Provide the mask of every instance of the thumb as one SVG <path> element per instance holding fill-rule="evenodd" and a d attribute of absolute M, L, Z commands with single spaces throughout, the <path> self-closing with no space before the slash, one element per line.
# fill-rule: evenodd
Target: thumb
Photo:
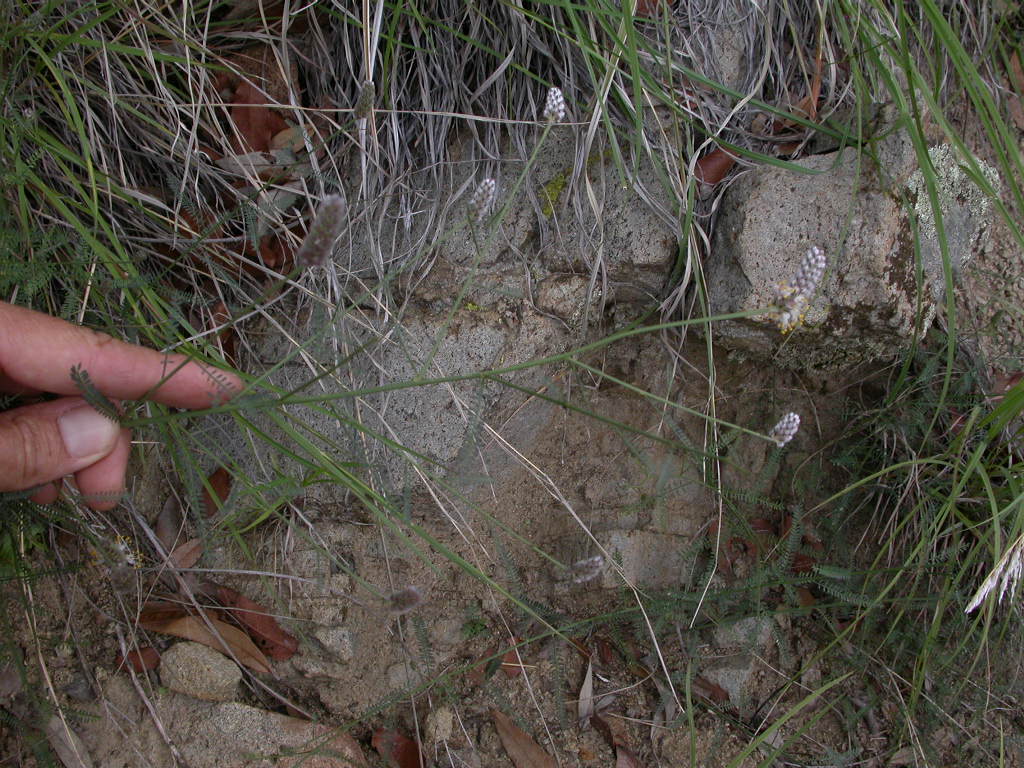
<path fill-rule="evenodd" d="M 60 478 L 94 464 L 114 449 L 120 430 L 118 425 L 89 406 L 81 397 L 67 397 L 48 402 L 21 407 L 0 413 L 0 491 L 25 490 Z"/>

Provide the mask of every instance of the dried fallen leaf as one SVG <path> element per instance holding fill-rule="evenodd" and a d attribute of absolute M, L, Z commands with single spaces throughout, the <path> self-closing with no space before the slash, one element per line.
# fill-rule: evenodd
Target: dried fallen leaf
<path fill-rule="evenodd" d="M 199 559 L 203 553 L 203 545 L 200 539 L 196 538 L 184 542 L 174 549 L 168 556 L 168 560 L 171 566 L 180 569 L 187 569 L 192 567 Z"/>
<path fill-rule="evenodd" d="M 205 622 L 201 616 L 188 615 L 179 618 L 160 621 L 144 622 L 140 620 L 139 626 L 147 630 L 172 635 L 204 644 L 230 657 L 233 655 L 238 662 L 255 671 L 264 674 L 269 674 L 271 669 L 265 656 L 253 643 L 247 634 L 236 627 L 218 620 L 207 617 Z"/>
<path fill-rule="evenodd" d="M 593 662 L 589 661 L 586 674 L 578 696 L 578 718 L 580 723 L 584 723 L 594 714 L 593 681 Z"/>
<path fill-rule="evenodd" d="M 141 673 L 148 670 L 156 669 L 159 666 L 161 658 L 159 652 L 151 646 L 144 646 L 135 650 L 129 651 L 126 657 L 118 654 L 115 660 L 115 671 L 120 671 L 125 668 L 126 664 L 131 666 L 135 673 Z"/>
<path fill-rule="evenodd" d="M 275 135 L 288 128 L 287 123 L 278 111 L 267 106 L 271 103 L 263 91 L 247 80 L 242 79 L 238 83 L 231 98 L 232 104 L 230 111 L 231 119 L 238 134 L 234 149 L 241 152 L 264 151 L 268 150 L 272 139 Z"/>
<path fill-rule="evenodd" d="M 713 186 L 719 183 L 728 174 L 739 156 L 724 148 L 716 148 L 698 160 L 694 169 L 694 175 L 697 182 L 703 185 Z"/>
<path fill-rule="evenodd" d="M 639 760 L 629 748 L 624 746 L 620 746 L 616 748 L 616 761 L 615 768 L 642 768 Z"/>
<path fill-rule="evenodd" d="M 163 600 L 152 600 L 143 604 L 138 617 L 139 624 L 159 622 L 181 617 L 190 614 L 184 605 Z"/>
<path fill-rule="evenodd" d="M 898 768 L 905 766 L 913 765 L 917 763 L 917 754 L 913 747 L 909 746 L 905 746 L 897 750 L 889 759 L 888 765 L 892 768 Z"/>
<path fill-rule="evenodd" d="M 724 704 L 729 701 L 730 697 L 727 691 L 719 685 L 698 674 L 693 680 L 693 689 L 700 695 L 719 705 Z"/>
<path fill-rule="evenodd" d="M 505 676 L 510 679 L 515 678 L 523 672 L 523 665 L 517 649 L 511 649 L 501 656 L 501 669 Z"/>
<path fill-rule="evenodd" d="M 641 768 L 641 764 L 636 756 L 627 745 L 627 738 L 624 721 L 619 718 L 606 718 L 599 715 L 592 715 L 589 722 L 602 736 L 616 755 L 616 768 Z"/>
<path fill-rule="evenodd" d="M 228 615 L 242 626 L 263 653 L 276 660 L 286 660 L 294 655 L 298 648 L 298 640 L 282 628 L 274 617 L 261 605 L 231 588 L 212 582 L 206 582 L 199 587 L 202 593 L 214 599 L 228 610 Z"/>
<path fill-rule="evenodd" d="M 634 13 L 636 17 L 661 18 L 663 6 L 671 9 L 671 4 L 672 0 L 637 0 Z"/>
<path fill-rule="evenodd" d="M 17 665 L 10 663 L 0 668 L 0 702 L 14 697 L 22 690 L 22 677 Z"/>
<path fill-rule="evenodd" d="M 371 741 L 372 745 L 391 768 L 421 768 L 427 764 L 422 755 L 419 745 L 399 731 L 381 728 L 374 731 Z"/>
<path fill-rule="evenodd" d="M 530 736 L 515 725 L 509 717 L 499 710 L 491 710 L 491 715 L 505 750 L 516 768 L 553 768 L 557 765 L 556 761 L 535 742 Z"/>
<path fill-rule="evenodd" d="M 807 573 L 813 571 L 816 560 L 810 556 L 802 553 L 797 553 L 793 558 L 791 570 L 794 574 Z"/>
<path fill-rule="evenodd" d="M 1010 57 L 1008 65 L 1008 74 L 1010 82 L 1016 92 L 1016 96 L 1007 100 L 1011 117 L 1019 130 L 1024 131 L 1024 68 L 1021 63 L 1019 50 Z"/>
<path fill-rule="evenodd" d="M 809 589 L 805 587 L 797 587 L 796 592 L 798 601 L 801 607 L 809 608 L 816 605 L 816 599 Z"/>
<path fill-rule="evenodd" d="M 236 354 L 238 338 L 237 330 L 231 322 L 232 318 L 225 302 L 219 300 L 212 308 L 209 314 L 211 323 L 210 327 L 222 327 L 217 336 L 224 356 L 229 363 L 237 364 Z"/>
<path fill-rule="evenodd" d="M 467 679 L 474 685 L 481 685 L 492 676 L 503 663 L 504 656 L 498 659 L 493 658 L 497 653 L 500 647 L 496 644 L 491 644 L 486 649 L 476 665 L 467 673 Z"/>
<path fill-rule="evenodd" d="M 182 537 L 183 521 L 180 502 L 172 495 L 165 502 L 155 522 L 155 534 L 166 552 L 172 551 Z"/>
<path fill-rule="evenodd" d="M 48 741 L 51 747 L 66 768 L 93 768 L 93 763 L 82 741 L 65 723 L 61 718 L 55 715 L 48 720 L 44 729 Z"/>
<path fill-rule="evenodd" d="M 989 393 L 988 400 L 991 404 L 1001 401 L 1005 395 L 1024 379 L 1024 372 L 1017 371 L 1012 373 L 994 375 L 992 385 Z"/>
<path fill-rule="evenodd" d="M 219 467 L 208 477 L 207 481 L 214 495 L 204 486 L 202 493 L 203 509 L 205 516 L 209 517 L 215 515 L 220 509 L 230 494 L 232 477 L 225 467 Z"/>

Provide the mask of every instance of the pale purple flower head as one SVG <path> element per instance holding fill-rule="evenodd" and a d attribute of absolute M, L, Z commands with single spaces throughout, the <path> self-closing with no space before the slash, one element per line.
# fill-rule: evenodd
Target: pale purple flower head
<path fill-rule="evenodd" d="M 497 187 L 495 179 L 491 178 L 485 178 L 477 187 L 470 198 L 469 207 L 469 211 L 471 219 L 478 224 L 482 222 L 490 212 L 493 206 L 496 195 Z"/>
<path fill-rule="evenodd" d="M 800 416 L 794 412 L 789 412 L 782 417 L 769 433 L 768 436 L 779 448 L 783 447 L 794 438 L 798 431 L 800 426 Z"/>
<path fill-rule="evenodd" d="M 559 123 L 564 120 L 566 113 L 566 107 L 564 97 L 562 91 L 557 87 L 551 87 L 548 92 L 542 116 L 544 121 L 550 123 Z"/>

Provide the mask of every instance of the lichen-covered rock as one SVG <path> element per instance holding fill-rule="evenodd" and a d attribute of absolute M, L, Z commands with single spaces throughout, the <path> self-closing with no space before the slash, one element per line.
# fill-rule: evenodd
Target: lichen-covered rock
<path fill-rule="evenodd" d="M 771 306 L 779 285 L 791 279 L 808 247 L 819 246 L 828 257 L 828 268 L 799 328 L 784 337 L 768 314 L 716 324 L 715 340 L 724 346 L 788 368 L 836 369 L 868 360 L 895 357 L 928 328 L 944 295 L 943 260 L 927 186 L 910 139 L 897 131 L 878 143 L 872 156 L 853 148 L 798 161 L 803 172 L 763 166 L 737 180 L 725 195 L 706 274 L 712 315 L 762 309 Z M 990 216 L 990 203 L 961 168 L 951 148 L 937 147 L 928 152 L 936 175 L 936 191 L 954 279 L 971 255 L 983 242 Z M 920 258 L 915 253 L 914 227 L 919 228 Z M 982 172 L 995 184 L 995 173 L 979 162 Z"/>

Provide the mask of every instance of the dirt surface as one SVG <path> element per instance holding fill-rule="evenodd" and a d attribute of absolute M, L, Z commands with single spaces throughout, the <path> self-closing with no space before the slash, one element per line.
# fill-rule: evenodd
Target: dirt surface
<path fill-rule="evenodd" d="M 371 728 L 420 735 L 425 752 L 440 765 L 505 765 L 507 751 L 494 728 L 491 710 L 500 709 L 564 764 L 613 765 L 609 739 L 579 715 L 580 690 L 591 662 L 596 711 L 643 765 L 687 765 L 693 748 L 702 765 L 728 765 L 773 711 L 785 711 L 832 674 L 807 663 L 819 646 L 802 621 L 772 610 L 742 626 L 722 612 L 730 600 L 715 596 L 692 628 L 695 592 L 704 584 L 712 551 L 707 540 L 719 515 L 703 477 L 704 420 L 672 415 L 675 450 L 628 429 L 656 431 L 668 416 L 623 385 L 590 387 L 581 377 L 572 382 L 592 413 L 620 424 L 614 427 L 529 396 L 500 412 L 500 439 L 480 437 L 476 454 L 463 460 L 457 477 L 475 479 L 447 489 L 455 501 L 441 505 L 422 490 L 409 495 L 407 523 L 420 526 L 436 541 L 433 554 L 419 542 L 414 550 L 356 505 L 299 504 L 238 541 L 211 531 L 198 566 L 227 570 L 219 579 L 272 609 L 300 640 L 299 652 L 266 675 L 245 676 L 236 704 L 341 725 L 359 719 L 352 733 L 375 765 Z M 42 654 L 59 701 L 78 713 L 74 725 L 99 765 L 286 765 L 270 758 L 238 757 L 246 745 L 257 754 L 276 727 L 244 711 L 201 702 L 163 688 L 159 669 L 131 676 L 113 666 L 123 642 L 166 648 L 176 639 L 131 629 L 141 601 L 166 591 L 152 556 L 143 556 L 140 569 L 125 563 L 119 549 L 84 556 L 72 540 L 56 550 L 82 569 L 29 584 L 35 629 L 17 639 L 28 655 Z M 722 475 L 727 488 L 747 488 L 766 499 L 791 499 L 793 470 L 824 459 L 815 451 L 841 428 L 842 388 L 724 361 L 718 369 L 718 419 L 767 430 L 782 404 L 817 416 L 784 454 L 762 440 L 728 431 Z M 706 383 L 695 374 L 664 389 L 666 356 L 659 341 L 618 345 L 603 357 L 604 366 L 623 381 L 699 410 L 706 402 Z M 832 695 L 810 705 L 738 763 L 751 766 L 813 722 L 813 729 L 796 737 L 807 757 L 876 740 L 863 721 L 851 731 L 826 704 Z M 711 589 L 726 589 L 757 566 L 755 552 L 730 549 L 722 555 L 729 563 Z M 395 614 L 386 596 L 412 584 L 424 600 L 409 613 Z M 580 584 L 566 566 L 603 552 L 604 572 Z M 225 730 L 240 716 L 250 730 L 233 739 L 214 739 L 207 730 L 221 718 Z M 782 526 L 784 512 L 740 503 L 736 511 Z M 164 502 L 152 492 L 140 513 L 153 524 Z M 285 574 L 287 581 L 232 573 L 237 568 Z M 764 604 L 782 608 L 787 600 L 769 585 Z M 632 589 L 643 590 L 649 617 L 639 613 Z M 856 695 L 858 683 L 850 679 L 832 693 Z M 112 517 L 111 527 L 131 528 L 124 511 Z M 803 680 L 779 697 L 791 676 L 803 668 Z M 24 743 L 7 742 L 11 754 L 24 753 Z"/>
<path fill-rule="evenodd" d="M 451 443 L 451 468 L 405 488 L 390 488 L 396 520 L 376 518 L 355 496 L 338 499 L 314 491 L 293 499 L 256 528 L 237 534 L 185 503 L 186 534 L 203 542 L 196 568 L 215 570 L 219 582 L 260 603 L 299 641 L 296 654 L 271 661 L 269 674 L 246 669 L 232 701 L 208 702 L 171 690 L 160 668 L 132 673 L 117 665 L 118 654 L 144 644 L 163 652 L 181 639 L 137 627 L 144 602 L 179 590 L 141 523 L 154 527 L 168 499 L 182 489 L 154 447 L 142 448 L 129 506 L 53 536 L 34 564 L 38 577 L 1 585 L 15 634 L 8 643 L 25 678 L 0 689 L 5 710 L 24 721 L 0 734 L 0 765 L 36 766 L 42 732 L 31 727 L 49 712 L 33 702 L 56 700 L 96 766 L 414 766 L 402 738 L 418 738 L 428 765 L 490 767 L 514 764 L 494 722 L 497 709 L 563 766 L 755 766 L 783 751 L 792 761 L 818 765 L 913 765 L 915 737 L 901 729 L 903 702 L 881 696 L 887 681 L 855 673 L 837 661 L 857 653 L 851 646 L 825 657 L 836 634 L 810 608 L 831 598 L 816 586 L 795 587 L 794 577 L 829 559 L 824 533 L 845 525 L 845 509 L 823 509 L 805 520 L 793 552 L 782 555 L 795 508 L 809 509 L 849 480 L 835 461 L 848 410 L 871 402 L 873 369 L 854 369 L 816 380 L 717 354 L 713 396 L 702 365 L 708 351 L 693 334 L 673 358 L 662 339 L 628 340 L 587 360 L 615 380 L 557 366 L 530 380 L 537 393 L 510 392 L 492 401 L 488 418 Z M 966 340 L 986 375 L 1019 371 L 1024 335 L 1022 259 L 1000 222 L 967 266 L 958 299 Z M 519 271 L 498 268 L 502 291 L 453 324 L 451 332 L 505 339 L 496 328 L 518 325 L 507 363 L 543 344 L 580 343 L 578 318 L 558 316 L 560 290 L 581 307 L 585 275 L 549 275 L 535 296 L 508 298 Z M 994 752 L 951 716 L 924 734 L 945 765 L 989 764 Z M 784 451 L 732 425 L 763 433 L 788 409 L 805 414 L 802 430 Z M 439 407 L 430 398 L 410 401 L 408 418 L 425 417 L 424 441 L 453 421 L 456 398 Z M 442 263 L 418 295 L 441 318 L 459 266 Z M 709 422 L 697 413 L 718 418 L 719 461 L 709 460 Z M 1010 743 L 1003 765 L 1021 765 L 1021 752 Z M 550 399 L 570 399 L 590 416 L 565 408 Z M 302 323 L 297 316 L 280 318 L 290 332 Z M 716 476 L 729 493 L 719 505 Z"/>

